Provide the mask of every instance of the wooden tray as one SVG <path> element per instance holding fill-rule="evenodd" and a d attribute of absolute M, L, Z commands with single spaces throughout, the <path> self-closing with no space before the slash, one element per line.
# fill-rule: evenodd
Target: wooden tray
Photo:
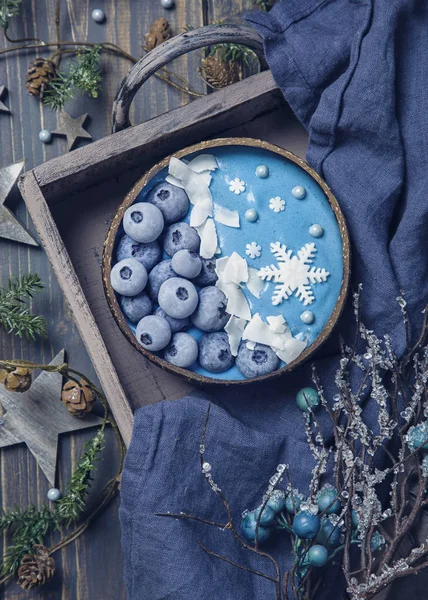
<path fill-rule="evenodd" d="M 261 40 L 253 29 L 234 26 L 210 26 L 176 36 L 152 51 L 134 66 L 120 88 L 113 111 L 113 135 L 66 155 L 53 159 L 26 173 L 20 181 L 20 190 L 75 320 L 76 324 L 127 445 L 130 441 L 134 409 L 164 398 L 176 398 L 191 390 L 190 384 L 152 364 L 138 353 L 122 335 L 109 309 L 103 290 L 101 270 L 102 247 L 110 223 L 122 199 L 143 173 L 160 159 L 184 147 L 211 137 L 228 135 L 260 138 L 287 148 L 300 156 L 304 156 L 307 139 L 306 133 L 287 106 L 269 71 L 263 72 L 140 125 L 129 128 L 129 108 L 135 93 L 153 73 L 172 59 L 190 50 L 224 41 L 246 44 L 259 53 L 263 50 Z"/>

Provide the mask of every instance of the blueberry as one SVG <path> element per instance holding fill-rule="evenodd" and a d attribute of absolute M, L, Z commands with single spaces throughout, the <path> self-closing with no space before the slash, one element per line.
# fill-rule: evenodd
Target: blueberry
<path fill-rule="evenodd" d="M 275 521 L 276 515 L 275 511 L 270 507 L 266 505 L 263 510 L 261 514 L 260 521 L 260 525 L 264 526 L 268 526 L 273 525 Z M 254 515 L 256 520 L 258 519 L 262 507 L 260 506 L 254 511 Z"/>
<path fill-rule="evenodd" d="M 166 314 L 162 308 L 158 307 L 154 314 L 158 315 L 167 320 L 170 325 L 172 333 L 176 333 L 181 331 L 187 328 L 190 324 L 190 318 L 180 319 L 174 318 Z"/>
<path fill-rule="evenodd" d="M 293 490 L 293 494 L 290 493 L 285 500 L 285 508 L 288 513 L 293 514 L 299 511 L 302 502 L 304 498 L 303 495 L 296 490 Z"/>
<path fill-rule="evenodd" d="M 197 360 L 198 354 L 198 345 L 195 339 L 187 333 L 182 332 L 174 334 L 170 343 L 165 350 L 164 357 L 167 361 L 177 366 L 185 368 L 189 367 Z"/>
<path fill-rule="evenodd" d="M 137 242 L 127 235 L 125 234 L 121 239 L 117 247 L 116 256 L 117 261 L 121 261 L 125 258 L 133 257 L 143 264 L 149 272 L 161 259 L 162 253 L 159 243 L 155 241 L 147 243 L 141 243 Z"/>
<path fill-rule="evenodd" d="M 198 285 L 202 287 L 215 284 L 218 278 L 218 277 L 215 271 L 216 265 L 216 258 L 207 259 L 201 258 L 202 268 L 200 274 L 195 278 L 194 282 Z"/>
<path fill-rule="evenodd" d="M 159 291 L 162 284 L 167 280 L 173 277 L 176 277 L 176 273 L 172 270 L 171 261 L 172 260 L 168 259 L 162 261 L 155 266 L 150 273 L 148 278 L 147 289 L 148 292 L 153 301 L 157 302 L 158 298 Z"/>
<path fill-rule="evenodd" d="M 256 377 L 267 374 L 277 369 L 279 365 L 279 358 L 270 347 L 262 344 L 256 344 L 254 350 L 250 350 L 244 341 L 240 346 L 236 360 L 236 364 L 239 370 L 245 377 L 250 378 Z"/>
<path fill-rule="evenodd" d="M 296 396 L 296 402 L 299 408 L 304 412 L 309 412 L 309 406 L 314 412 L 320 404 L 320 398 L 318 393 L 316 389 L 308 387 L 300 389 Z"/>
<path fill-rule="evenodd" d="M 210 372 L 217 373 L 224 372 L 233 366 L 234 358 L 231 353 L 230 347 L 227 334 L 224 332 L 207 333 L 202 337 L 199 343 L 199 362 L 202 368 L 203 368 Z"/>
<path fill-rule="evenodd" d="M 326 484 L 318 493 L 316 497 L 316 501 L 320 512 L 326 511 L 326 514 L 337 514 L 341 511 L 342 505 L 338 497 L 338 492 L 332 485 Z"/>
<path fill-rule="evenodd" d="M 161 284 L 158 296 L 158 301 L 159 305 L 169 316 L 180 319 L 184 319 L 193 313 L 198 303 L 198 294 L 194 285 L 190 282 L 182 278 L 177 277 L 173 277 Z"/>
<path fill-rule="evenodd" d="M 337 547 L 340 543 L 341 528 L 332 523 L 328 517 L 322 517 L 320 529 L 315 541 L 329 548 L 333 548 Z"/>
<path fill-rule="evenodd" d="M 297 536 L 303 539 L 311 539 L 316 537 L 320 529 L 321 522 L 319 517 L 304 511 L 301 511 L 294 516 L 293 523 L 293 529 Z"/>
<path fill-rule="evenodd" d="M 386 545 L 386 541 L 384 536 L 379 533 L 378 531 L 374 531 L 371 540 L 370 544 L 372 553 L 380 550 Z"/>
<path fill-rule="evenodd" d="M 169 226 L 166 231 L 164 237 L 164 249 L 167 254 L 172 257 L 178 250 L 186 249 L 192 252 L 198 252 L 200 244 L 200 239 L 198 234 L 194 228 L 184 222 L 180 222 Z"/>
<path fill-rule="evenodd" d="M 112 269 L 110 279 L 113 289 L 118 293 L 124 296 L 134 296 L 140 293 L 145 288 L 147 281 L 147 272 L 144 266 L 134 258 L 127 258 L 117 263 Z"/>
<path fill-rule="evenodd" d="M 273 509 L 275 513 L 278 513 L 282 511 L 284 507 L 285 501 L 284 495 L 283 491 L 275 490 L 272 494 L 267 502 L 267 506 L 268 506 Z"/>
<path fill-rule="evenodd" d="M 166 224 L 170 224 L 178 222 L 186 216 L 189 209 L 189 200 L 186 192 L 182 189 L 165 182 L 157 185 L 150 191 L 147 197 L 147 202 L 151 203 L 161 210 Z"/>
<path fill-rule="evenodd" d="M 154 315 L 149 315 L 140 320 L 137 326 L 136 337 L 141 346 L 147 350 L 154 351 L 158 351 L 163 349 L 169 344 L 171 337 L 171 330 L 167 321 L 161 317 Z"/>
<path fill-rule="evenodd" d="M 257 520 L 255 517 L 254 513 L 249 513 L 242 519 L 241 526 L 241 530 L 245 538 L 249 541 L 253 542 L 255 541 L 256 533 Z M 257 533 L 258 542 L 264 543 L 269 538 L 271 533 L 269 529 L 259 525 Z"/>
<path fill-rule="evenodd" d="M 426 421 L 416 426 L 412 426 L 408 431 L 407 438 L 407 443 L 411 452 L 421 448 L 426 452 L 428 452 L 428 422 Z"/>
<path fill-rule="evenodd" d="M 172 258 L 172 267 L 177 274 L 183 277 L 191 279 L 195 277 L 200 273 L 202 266 L 201 259 L 196 252 L 191 252 L 186 249 L 177 251 Z"/>
<path fill-rule="evenodd" d="M 132 204 L 126 211 L 123 220 L 123 226 L 126 233 L 134 240 L 138 242 L 145 243 L 154 241 L 162 233 L 164 226 L 164 219 L 160 210 L 152 204 L 144 203 L 140 203 Z"/>
<path fill-rule="evenodd" d="M 146 292 L 142 292 L 134 297 L 121 296 L 119 303 L 123 312 L 131 323 L 136 324 L 144 317 L 152 313 L 153 309 L 153 303 L 152 301 Z"/>
<path fill-rule="evenodd" d="M 323 546 L 319 545 L 313 545 L 308 552 L 308 559 L 310 564 L 315 567 L 320 567 L 325 566 L 328 560 L 328 553 L 327 549 Z"/>
<path fill-rule="evenodd" d="M 200 290 L 199 295 L 199 303 L 197 309 L 194 313 L 191 318 L 193 324 L 204 332 L 211 332 L 218 331 L 224 328 L 230 316 L 226 313 L 227 299 L 223 292 L 218 288 L 214 286 L 208 286 Z"/>

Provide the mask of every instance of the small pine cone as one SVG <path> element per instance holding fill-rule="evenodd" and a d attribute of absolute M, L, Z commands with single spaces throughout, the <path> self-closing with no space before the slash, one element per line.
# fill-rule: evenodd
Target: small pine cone
<path fill-rule="evenodd" d="M 164 17 L 160 17 L 153 23 L 148 33 L 146 34 L 145 39 L 144 50 L 149 51 L 151 50 L 170 38 L 171 38 L 172 34 L 171 28 L 168 21 Z"/>
<path fill-rule="evenodd" d="M 64 385 L 62 393 L 62 400 L 66 406 L 69 412 L 75 416 L 81 417 L 90 412 L 95 401 L 95 397 L 93 392 L 89 386 L 82 379 L 79 384 L 74 381 L 69 381 Z"/>
<path fill-rule="evenodd" d="M 9 372 L 5 369 L 0 369 L 0 383 L 3 383 L 6 390 L 14 392 L 25 392 L 31 387 L 32 379 L 31 371 L 29 369 L 22 367 L 16 367 L 13 371 Z"/>
<path fill-rule="evenodd" d="M 211 55 L 202 60 L 202 64 L 201 75 L 208 84 L 214 88 L 222 88 L 227 86 L 240 80 L 239 69 L 238 65 L 236 61 L 223 61 L 217 56 Z"/>
<path fill-rule="evenodd" d="M 31 63 L 27 72 L 26 81 L 26 90 L 32 95 L 42 99 L 45 90 L 49 85 L 50 82 L 56 77 L 57 71 L 56 64 L 47 59 L 37 57 Z"/>
<path fill-rule="evenodd" d="M 34 546 L 35 554 L 27 554 L 23 556 L 18 572 L 18 583 L 23 590 L 30 590 L 35 587 L 40 586 L 53 577 L 55 570 L 55 564 L 53 558 L 49 556 L 49 552 L 47 548 L 40 544 Z"/>

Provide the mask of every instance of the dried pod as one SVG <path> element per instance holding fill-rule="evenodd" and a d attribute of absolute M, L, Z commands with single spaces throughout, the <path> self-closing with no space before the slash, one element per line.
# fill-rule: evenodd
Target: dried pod
<path fill-rule="evenodd" d="M 210 86 L 217 89 L 225 87 L 240 80 L 239 67 L 237 61 L 223 61 L 217 56 L 211 55 L 202 60 L 201 76 Z"/>
<path fill-rule="evenodd" d="M 31 387 L 32 377 L 31 372 L 29 369 L 22 367 L 17 367 L 12 371 L 8 371 L 5 369 L 0 369 L 0 383 L 3 383 L 6 390 L 20 393 L 25 392 Z"/>
<path fill-rule="evenodd" d="M 44 92 L 52 80 L 56 77 L 57 71 L 56 64 L 49 60 L 37 56 L 31 63 L 27 72 L 26 81 L 26 88 L 29 93 L 34 96 L 42 99 Z"/>
<path fill-rule="evenodd" d="M 62 393 L 62 400 L 71 414 L 79 417 L 83 416 L 87 413 L 91 412 L 95 399 L 92 389 L 82 380 L 79 383 L 71 380 L 64 385 Z"/>
<path fill-rule="evenodd" d="M 55 564 L 53 559 L 49 554 L 49 550 L 44 546 L 40 544 L 33 546 L 34 553 L 24 555 L 18 570 L 18 583 L 23 590 L 30 590 L 38 586 L 40 586 L 53 577 L 55 570 Z"/>
<path fill-rule="evenodd" d="M 146 34 L 145 39 L 144 50 L 149 51 L 156 47 L 165 41 L 172 37 L 172 33 L 171 28 L 168 21 L 164 17 L 160 17 L 153 23 L 148 33 Z"/>

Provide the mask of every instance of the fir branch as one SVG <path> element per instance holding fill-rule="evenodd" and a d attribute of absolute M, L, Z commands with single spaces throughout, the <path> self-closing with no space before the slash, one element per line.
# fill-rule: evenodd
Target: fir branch
<path fill-rule="evenodd" d="M 260 63 L 257 55 L 251 48 L 233 43 L 221 43 L 213 45 L 210 49 L 210 55 L 214 55 L 224 62 L 234 61 L 232 62 L 240 62 L 248 67 L 255 67 L 259 68 Z"/>
<path fill-rule="evenodd" d="M 43 316 L 33 315 L 25 305 L 25 299 L 31 298 L 45 287 L 38 274 L 28 274 L 19 279 L 15 277 L 10 279 L 6 289 L 0 289 L 0 324 L 6 329 L 9 334 L 13 333 L 21 338 L 25 335 L 28 339 L 35 340 L 37 336 L 46 337 L 47 323 Z"/>
<path fill-rule="evenodd" d="M 20 11 L 21 0 L 0 0 L 0 25 L 5 32 L 9 26 L 9 19 L 13 17 L 18 15 Z"/>

